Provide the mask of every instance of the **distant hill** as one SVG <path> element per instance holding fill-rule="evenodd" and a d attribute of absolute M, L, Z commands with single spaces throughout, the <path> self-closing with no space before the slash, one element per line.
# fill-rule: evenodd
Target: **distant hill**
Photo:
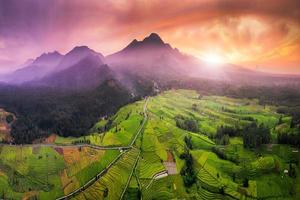
<path fill-rule="evenodd" d="M 4 81 L 13 84 L 19 84 L 30 81 L 38 79 L 52 72 L 57 64 L 61 61 L 63 55 L 62 55 L 56 51 L 48 53 L 45 53 L 38 57 L 34 60 L 30 60 L 25 63 L 23 67 L 17 70 L 12 73 L 7 75 L 4 79 Z"/>
<path fill-rule="evenodd" d="M 55 87 L 67 89 L 88 89 L 95 88 L 105 80 L 112 77 L 113 74 L 109 67 L 103 63 L 104 58 L 103 55 L 92 50 L 85 46 L 80 46 L 74 48 L 65 55 L 62 55 L 56 51 L 49 53 L 45 53 L 40 56 L 21 69 L 17 70 L 13 73 L 7 76 L 4 81 L 10 84 L 37 86 Z"/>
<path fill-rule="evenodd" d="M 114 74 L 108 66 L 103 63 L 99 56 L 90 54 L 86 56 L 77 62 L 60 71 L 51 74 L 35 82 L 31 82 L 30 85 L 35 85 L 53 87 L 65 89 L 73 89 L 77 90 L 84 89 L 91 89 L 95 88 L 100 85 L 104 81 L 113 78 Z"/>
<path fill-rule="evenodd" d="M 299 81 L 299 77 L 290 77 L 259 72 L 230 64 L 209 64 L 195 57 L 183 53 L 169 44 L 164 42 L 157 33 L 152 33 L 140 41 L 135 39 L 123 49 L 113 54 L 104 57 L 102 54 L 95 51 L 86 46 L 79 46 L 74 48 L 66 54 L 62 55 L 56 51 L 49 53 L 45 53 L 37 58 L 26 63 L 24 67 L 6 76 L 2 76 L 1 81 L 10 84 L 20 84 L 56 87 L 60 87 L 68 89 L 87 89 L 90 87 L 95 87 L 108 77 L 114 76 L 118 79 L 127 87 L 135 91 L 136 85 L 136 80 L 132 80 L 132 76 L 138 79 L 142 78 L 148 81 L 156 81 L 161 80 L 168 81 L 168 79 L 179 80 L 189 78 L 197 78 L 230 82 L 241 84 L 263 84 L 286 83 L 295 82 Z"/>
<path fill-rule="evenodd" d="M 102 54 L 95 51 L 91 49 L 86 46 L 78 46 L 74 48 L 69 52 L 65 55 L 63 57 L 61 61 L 56 67 L 56 71 L 61 71 L 70 67 L 74 65 L 87 57 L 93 56 L 98 57 L 99 61 L 100 61 L 99 64 L 103 64 L 104 60 L 104 58 Z"/>

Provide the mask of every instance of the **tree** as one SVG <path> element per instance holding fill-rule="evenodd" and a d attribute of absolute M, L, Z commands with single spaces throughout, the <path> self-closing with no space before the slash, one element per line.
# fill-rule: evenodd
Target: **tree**
<path fill-rule="evenodd" d="M 223 195 L 225 194 L 224 187 L 223 185 L 219 190 L 219 193 Z"/>
<path fill-rule="evenodd" d="M 277 124 L 279 125 L 283 123 L 282 119 L 282 115 L 280 115 L 279 119 Z"/>
<path fill-rule="evenodd" d="M 296 178 L 296 172 L 295 168 L 291 162 L 289 165 L 289 172 L 288 173 L 290 177 L 295 178 Z"/>
<path fill-rule="evenodd" d="M 260 145 L 269 143 L 271 138 L 270 131 L 269 129 L 262 124 L 258 126 L 257 125 L 254 121 L 253 123 L 247 126 L 243 129 L 243 143 L 245 148 L 254 148 L 262 146 Z"/>
<path fill-rule="evenodd" d="M 245 178 L 243 181 L 243 187 L 248 187 L 249 186 L 249 182 L 248 178 Z"/>
<path fill-rule="evenodd" d="M 6 121 L 9 125 L 14 119 L 14 118 L 12 114 L 10 114 L 6 116 Z"/>
<path fill-rule="evenodd" d="M 184 184 L 186 187 L 190 187 L 196 182 L 197 178 L 193 168 L 193 158 L 189 151 L 189 150 L 186 146 L 185 151 L 186 152 L 182 154 L 181 153 L 180 158 L 185 160 L 185 164 L 181 170 L 180 173 L 183 178 Z"/>
<path fill-rule="evenodd" d="M 119 107 L 138 99 L 136 98 L 132 98 L 127 89 L 123 88 L 116 80 L 114 85 L 111 84 L 113 80 L 103 82 L 98 88 L 80 91 L 71 91 L 42 87 L 37 88 L 29 87 L 12 87 L 7 89 L 6 87 L 0 85 L 0 95 L 1 93 L 0 103 L 3 108 L 13 113 L 16 113 L 17 119 L 12 125 L 11 133 L 15 143 L 30 143 L 34 140 L 40 138 L 44 138 L 48 136 L 52 133 L 55 133 L 61 136 L 71 136 L 76 137 L 83 136 L 89 133 L 91 129 L 100 117 L 113 114 L 117 111 Z"/>
<path fill-rule="evenodd" d="M 105 188 L 104 192 L 103 190 L 103 196 L 104 198 L 108 196 L 108 188 Z"/>
<path fill-rule="evenodd" d="M 282 133 L 278 134 L 278 135 L 277 139 L 279 144 L 288 144 L 300 147 L 300 130 L 297 134 L 297 132 L 291 133 Z"/>
<path fill-rule="evenodd" d="M 181 129 L 193 132 L 199 132 L 199 130 L 198 121 L 190 118 L 187 118 L 181 115 L 177 115 L 175 118 L 176 122 L 176 126 Z"/>
<path fill-rule="evenodd" d="M 192 140 L 190 135 L 187 136 L 186 137 L 185 135 L 184 140 L 186 144 L 187 148 L 192 149 L 193 149 Z"/>
<path fill-rule="evenodd" d="M 240 135 L 241 130 L 240 129 L 236 127 L 225 126 L 221 125 L 217 130 L 216 137 L 215 135 L 216 141 L 216 143 L 222 145 L 228 145 L 230 137 L 232 137 Z"/>

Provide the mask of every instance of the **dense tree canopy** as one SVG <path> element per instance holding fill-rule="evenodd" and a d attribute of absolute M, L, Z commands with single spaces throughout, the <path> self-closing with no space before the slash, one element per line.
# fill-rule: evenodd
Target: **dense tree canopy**
<path fill-rule="evenodd" d="M 241 130 L 238 128 L 236 128 L 228 126 L 222 126 L 218 128 L 215 138 L 216 138 L 216 141 L 218 144 L 225 145 L 229 144 L 229 137 L 233 137 L 241 135 Z"/>
<path fill-rule="evenodd" d="M 192 146 L 191 137 L 189 136 L 185 136 L 184 140 L 185 142 L 185 151 L 184 153 L 180 155 L 180 159 L 181 159 L 185 160 L 185 164 L 181 170 L 180 173 L 183 178 L 184 184 L 187 187 L 191 187 L 196 181 L 197 180 L 196 173 L 193 166 L 194 165 L 194 161 L 191 153 L 190 152 L 191 148 L 192 150 Z"/>
<path fill-rule="evenodd" d="M 30 143 L 35 139 L 45 137 L 52 133 L 58 134 L 62 136 L 81 136 L 89 133 L 89 130 L 102 115 L 109 115 L 116 111 L 121 106 L 131 101 L 130 94 L 115 81 L 111 80 L 104 83 L 94 90 L 77 92 L 72 92 L 56 90 L 45 88 L 1 88 L 0 97 L 0 104 L 8 111 L 16 114 L 17 120 L 13 124 L 11 133 L 16 143 Z"/>
<path fill-rule="evenodd" d="M 199 130 L 199 128 L 197 120 L 195 120 L 191 118 L 187 118 L 181 115 L 177 115 L 179 116 L 176 116 L 175 121 L 176 119 L 176 126 L 179 128 L 193 132 L 198 132 Z"/>
<path fill-rule="evenodd" d="M 246 126 L 243 130 L 243 141 L 244 147 L 249 148 L 253 148 L 260 147 L 262 143 L 263 144 L 266 144 L 270 142 L 271 137 L 269 128 L 264 126 L 263 124 L 258 125 L 255 123 L 251 123 L 250 125 Z"/>

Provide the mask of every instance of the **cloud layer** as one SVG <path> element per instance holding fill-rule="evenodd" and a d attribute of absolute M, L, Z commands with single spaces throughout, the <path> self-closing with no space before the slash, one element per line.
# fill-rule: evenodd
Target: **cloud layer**
<path fill-rule="evenodd" d="M 14 66 L 20 64 L 29 58 L 33 58 L 46 51 L 58 50 L 63 53 L 78 45 L 86 45 L 104 54 L 109 54 L 122 48 L 134 38 L 140 39 L 152 32 L 158 32 L 164 40 L 185 52 L 202 58 L 209 54 L 215 54 L 221 57 L 224 61 L 254 67 L 258 67 L 262 70 L 290 73 L 300 73 L 300 0 L 266 0 L 262 1 L 254 0 L 250 1 L 230 0 L 221 1 L 217 0 L 187 1 L 171 0 L 160 1 L 156 0 L 149 1 L 135 0 L 130 1 L 120 0 L 91 0 L 87 1 L 75 0 L 70 1 L 56 0 L 45 0 L 41 1 L 35 0 L 0 0 L 0 71 L 12 70 Z"/>

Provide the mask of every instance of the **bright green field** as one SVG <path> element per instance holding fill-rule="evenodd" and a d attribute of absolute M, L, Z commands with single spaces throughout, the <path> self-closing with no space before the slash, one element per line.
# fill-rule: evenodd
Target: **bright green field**
<path fill-rule="evenodd" d="M 78 199 L 119 199 L 122 193 L 125 192 L 123 199 L 136 199 L 140 196 L 145 199 L 300 199 L 300 171 L 297 166 L 297 178 L 292 178 L 282 172 L 288 168 L 290 160 L 300 159 L 300 155 L 292 146 L 275 144 L 277 133 L 291 131 L 288 125 L 290 121 L 290 116 L 283 116 L 283 124 L 277 125 L 280 115 L 276 111 L 276 107 L 259 105 L 257 100 L 243 99 L 238 99 L 216 96 L 199 96 L 195 91 L 183 90 L 171 90 L 150 98 L 147 105 L 148 120 L 132 149 L 125 152 L 121 157 L 100 179 L 78 195 L 73 198 Z M 51 199 L 71 192 L 85 183 L 106 166 L 118 155 L 120 151 L 88 150 L 66 150 L 62 155 L 49 146 L 33 150 L 33 147 L 18 148 L 5 146 L 1 148 L 0 161 L 0 195 L 2 187 L 7 198 L 20 199 L 27 195 L 36 196 L 40 199 Z M 70 144 L 80 140 L 89 140 L 91 144 L 105 146 L 128 146 L 139 128 L 144 117 L 143 113 L 144 100 L 122 107 L 114 116 L 99 121 L 91 130 L 91 135 L 79 138 L 68 138 L 56 137 L 55 144 Z M 251 150 L 243 148 L 243 139 L 239 137 L 231 137 L 228 145 L 224 146 L 217 145 L 212 138 L 221 125 L 242 127 L 253 121 L 265 124 L 271 131 L 273 144 L 263 145 L 260 149 Z M 198 182 L 189 188 L 185 187 L 180 171 L 184 165 L 184 160 L 180 159 L 180 155 L 184 152 L 185 145 L 184 136 L 191 136 L 193 148 L 191 151 L 194 161 L 193 165 Z M 174 118 L 179 115 L 197 120 L 199 129 L 199 133 L 194 133 L 178 128 Z M 212 146 L 224 152 L 232 161 L 222 159 L 212 152 Z M 104 127 L 110 119 L 111 123 L 109 130 L 101 133 L 97 131 Z M 249 180 L 249 187 L 243 187 L 243 181 L 246 176 Z M 170 170 L 168 175 L 163 173 Z"/>
<path fill-rule="evenodd" d="M 122 155 L 122 156 L 108 171 L 107 173 L 96 182 L 92 185 L 86 190 L 74 198 L 77 199 L 104 199 L 104 198 L 113 200 L 115 199 L 119 199 L 124 189 L 130 174 L 131 174 L 133 166 L 138 155 L 138 151 L 137 149 L 133 149 Z M 105 196 L 104 191 L 108 191 L 106 195 Z"/>
<path fill-rule="evenodd" d="M 115 115 L 110 117 L 112 123 L 109 130 L 103 133 L 96 132 L 96 130 L 102 127 L 106 124 L 108 120 L 104 119 L 95 124 L 95 126 L 91 129 L 91 133 L 90 135 L 78 138 L 71 137 L 65 138 L 61 137 L 57 137 L 55 141 L 56 144 L 71 144 L 76 141 L 83 140 L 89 140 L 91 144 L 95 145 L 104 146 L 127 146 L 136 132 L 140 125 L 140 123 L 143 119 L 143 108 L 144 102 L 140 101 L 135 103 L 131 104 L 120 109 Z"/>
<path fill-rule="evenodd" d="M 220 146 L 228 156 L 235 158 L 239 163 L 221 159 L 210 150 L 214 146 L 219 147 L 212 140 L 207 137 L 215 134 L 218 127 L 222 125 L 233 126 L 242 126 L 255 121 L 259 124 L 263 123 L 271 129 L 277 127 L 272 131 L 273 139 L 276 139 L 278 120 L 280 116 L 276 111 L 276 107 L 259 105 L 257 100 L 241 99 L 213 96 L 206 96 L 199 98 L 199 94 L 193 91 L 180 90 L 166 92 L 155 97 L 151 97 L 148 104 L 148 110 L 149 118 L 142 137 L 141 148 L 143 152 L 137 168 L 137 178 L 140 183 L 140 187 L 134 184 L 128 188 L 128 199 L 134 199 L 139 189 L 144 199 L 226 199 L 255 199 L 260 198 L 283 199 L 298 199 L 293 193 L 300 190 L 298 180 L 283 174 L 283 170 L 288 168 L 288 163 L 291 157 L 299 157 L 299 153 L 293 153 L 293 148 L 289 146 L 274 144 L 270 146 L 266 145 L 255 151 L 244 149 L 242 137 L 230 138 L 230 144 L 226 146 Z M 185 188 L 181 177 L 179 173 L 184 163 L 178 156 L 183 152 L 184 138 L 187 134 L 192 137 L 193 148 L 192 152 L 195 162 L 194 166 L 197 173 L 198 183 L 190 188 Z M 193 133 L 177 128 L 175 118 L 178 114 L 198 120 L 200 133 Z M 168 160 L 168 152 L 172 152 L 176 164 L 177 174 L 157 179 L 153 176 L 166 168 L 163 163 Z M 249 187 L 243 187 L 243 177 L 249 177 Z M 290 118 L 285 117 L 287 125 Z M 219 191 L 223 186 L 224 194 Z M 197 109 L 192 108 L 196 105 Z"/>
<path fill-rule="evenodd" d="M 119 153 L 118 151 L 101 151 L 88 148 L 83 148 L 80 150 L 77 148 L 62 148 L 58 151 L 51 147 L 34 147 L 28 146 L 24 147 L 4 146 L 0 146 L 0 192 L 1 198 L 10 199 L 34 198 L 43 199 L 53 199 L 73 191 L 88 181 L 108 165 Z"/>

